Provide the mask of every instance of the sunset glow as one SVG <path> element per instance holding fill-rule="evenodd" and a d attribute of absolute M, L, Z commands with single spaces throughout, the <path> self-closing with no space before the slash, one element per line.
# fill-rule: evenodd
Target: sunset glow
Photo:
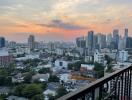
<path fill-rule="evenodd" d="M 126 26 L 129 30 L 129 35 L 132 35 L 132 0 L 0 0 L 0 35 L 5 37 L 11 40 L 15 39 L 17 41 L 23 41 L 27 35 L 31 34 L 35 34 L 36 35 L 38 40 L 42 40 L 47 39 L 56 40 L 60 39 L 61 40 L 71 40 L 78 36 L 85 35 L 86 35 L 89 30 L 94 30 L 95 32 L 96 33 L 101 32 L 105 34 L 112 32 L 113 29 L 116 28 L 120 29 L 120 33 L 123 34 L 123 31 Z"/>

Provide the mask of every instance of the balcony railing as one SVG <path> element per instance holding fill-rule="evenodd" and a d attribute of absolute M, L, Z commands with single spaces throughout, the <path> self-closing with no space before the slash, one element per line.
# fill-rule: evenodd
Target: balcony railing
<path fill-rule="evenodd" d="M 90 84 L 83 87 L 82 87 L 76 91 L 74 92 L 72 92 L 56 100 L 132 100 L 132 83 L 131 85 L 132 77 L 132 66 L 128 67 L 127 67 L 112 73 L 92 83 L 90 83 Z"/>

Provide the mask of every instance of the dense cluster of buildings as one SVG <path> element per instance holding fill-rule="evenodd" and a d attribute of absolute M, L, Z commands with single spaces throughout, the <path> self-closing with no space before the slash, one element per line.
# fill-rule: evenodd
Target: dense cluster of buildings
<path fill-rule="evenodd" d="M 82 37 L 80 37 L 76 38 L 76 44 L 78 48 L 78 49 L 82 51 L 87 61 L 88 60 L 91 61 L 93 56 L 94 61 L 102 62 L 103 60 L 103 54 L 110 56 L 112 59 L 116 59 L 122 62 L 127 61 L 128 59 L 128 52 L 131 53 L 132 47 L 132 37 L 128 36 L 128 29 L 125 29 L 123 37 L 121 34 L 120 34 L 118 29 L 114 29 L 113 32 L 113 34 L 103 34 L 99 33 L 95 34 L 94 31 L 89 31 L 87 35 L 88 36 Z"/>
<path fill-rule="evenodd" d="M 96 49 L 100 49 L 98 50 L 106 48 L 112 49 L 116 49 L 120 50 L 124 49 L 128 49 L 132 48 L 132 42 L 131 44 L 132 38 L 132 37 L 129 37 L 128 34 L 128 29 L 125 29 L 124 36 L 120 36 L 122 35 L 120 34 L 118 29 L 114 29 L 113 32 L 113 34 L 103 34 L 99 33 L 95 34 L 94 31 L 89 31 L 87 36 L 85 37 L 80 37 L 76 39 L 76 41 L 77 47 L 81 48 L 85 48 L 89 49 L 89 51 L 95 50 Z"/>
<path fill-rule="evenodd" d="M 125 29 L 124 35 L 122 37 L 119 33 L 119 29 L 115 29 L 114 31 L 113 29 L 113 34 L 107 34 L 107 35 L 99 33 L 95 35 L 94 31 L 89 31 L 86 37 L 80 37 L 76 38 L 76 43 L 68 42 L 57 42 L 59 41 L 45 43 L 47 42 L 39 42 L 35 40 L 35 36 L 34 35 L 30 35 L 27 40 L 27 43 L 17 43 L 13 41 L 7 42 L 4 37 L 0 37 L 0 67 L 8 67 L 11 63 L 15 63 L 16 67 L 15 65 L 16 70 L 24 70 L 29 68 L 29 67 L 36 72 L 36 74 L 32 76 L 32 81 L 37 80 L 40 82 L 47 82 L 48 84 L 47 89 L 43 92 L 46 100 L 47 100 L 49 94 L 53 95 L 54 96 L 56 95 L 56 91 L 59 86 L 63 84 L 63 85 L 66 89 L 68 92 L 77 90 L 80 86 L 83 86 L 97 79 L 95 77 L 95 73 L 96 73 L 94 69 L 95 67 L 94 63 L 98 63 L 104 66 L 107 71 L 107 61 L 105 56 L 108 56 L 111 60 L 112 58 L 112 65 L 114 70 L 116 70 L 122 68 L 122 66 L 130 66 L 132 63 L 132 37 L 129 36 L 128 29 Z M 19 71 L 19 73 L 13 73 L 12 80 L 13 83 L 20 83 L 24 82 L 25 73 Z M 57 76 L 60 80 L 59 82 L 48 82 L 48 80 L 52 71 L 52 73 L 52 74 Z M 44 68 L 47 68 L 51 70 L 51 72 L 50 73 L 39 73 L 39 69 L 40 70 Z M 30 66 L 31 62 L 25 64 L 26 61 L 33 61 L 36 60 L 36 62 L 32 62 L 35 65 L 31 65 Z M 38 60 L 41 62 L 37 63 L 37 61 Z M 72 65 L 73 69 L 72 69 L 70 65 Z"/>

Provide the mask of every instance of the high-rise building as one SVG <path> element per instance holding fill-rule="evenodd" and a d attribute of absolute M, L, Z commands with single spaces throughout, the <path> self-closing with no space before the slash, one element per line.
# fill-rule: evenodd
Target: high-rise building
<path fill-rule="evenodd" d="M 98 41 L 99 49 L 102 49 L 106 47 L 106 35 L 104 35 L 100 33 L 99 35 L 98 33 Z"/>
<path fill-rule="evenodd" d="M 32 35 L 30 35 L 28 39 L 28 44 L 30 48 L 30 49 L 34 49 L 35 47 L 35 37 Z"/>
<path fill-rule="evenodd" d="M 102 44 L 101 46 L 103 48 L 101 49 L 106 48 L 106 35 L 102 35 L 102 39 L 101 37 L 102 41 L 101 45 Z"/>
<path fill-rule="evenodd" d="M 56 47 L 55 48 L 55 43 L 51 42 L 49 42 L 48 45 L 48 50 L 50 51 L 54 51 Z"/>
<path fill-rule="evenodd" d="M 119 30 L 118 29 L 114 29 L 113 32 L 113 37 L 114 49 L 118 49 L 119 36 Z"/>
<path fill-rule="evenodd" d="M 126 48 L 131 49 L 132 47 L 132 37 L 127 37 L 126 42 Z"/>
<path fill-rule="evenodd" d="M 122 50 L 125 49 L 125 44 L 124 37 L 123 39 L 120 35 L 119 39 L 118 48 L 118 50 Z"/>
<path fill-rule="evenodd" d="M 128 29 L 126 27 L 124 35 L 124 41 L 125 49 L 127 45 L 128 33 Z"/>
<path fill-rule="evenodd" d="M 98 40 L 98 36 L 96 35 L 94 35 L 93 46 L 94 49 L 99 49 Z"/>
<path fill-rule="evenodd" d="M 112 41 L 112 34 L 108 34 L 106 39 L 107 43 L 108 48 L 109 47 Z"/>
<path fill-rule="evenodd" d="M 77 38 L 76 39 L 76 43 L 77 47 L 81 48 L 85 48 L 86 44 L 85 38 L 83 37 L 79 37 Z"/>
<path fill-rule="evenodd" d="M 93 45 L 94 35 L 94 31 L 89 31 L 86 39 L 86 46 L 91 52 L 93 49 Z"/>
<path fill-rule="evenodd" d="M 127 39 L 128 35 L 128 29 L 126 27 L 125 32 L 125 36 Z"/>
<path fill-rule="evenodd" d="M 5 46 L 5 38 L 4 37 L 0 37 L 0 48 L 6 47 Z"/>

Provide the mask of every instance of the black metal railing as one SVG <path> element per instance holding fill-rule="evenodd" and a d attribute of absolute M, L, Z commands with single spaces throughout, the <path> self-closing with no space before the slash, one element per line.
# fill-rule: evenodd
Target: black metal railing
<path fill-rule="evenodd" d="M 82 87 L 76 91 L 74 92 L 72 92 L 56 100 L 132 100 L 131 98 L 132 96 L 132 90 L 131 86 L 132 86 L 131 82 L 132 76 L 132 66 L 128 67 L 127 67 L 112 73 L 92 83 L 90 83 L 90 84 L 83 87 Z"/>

